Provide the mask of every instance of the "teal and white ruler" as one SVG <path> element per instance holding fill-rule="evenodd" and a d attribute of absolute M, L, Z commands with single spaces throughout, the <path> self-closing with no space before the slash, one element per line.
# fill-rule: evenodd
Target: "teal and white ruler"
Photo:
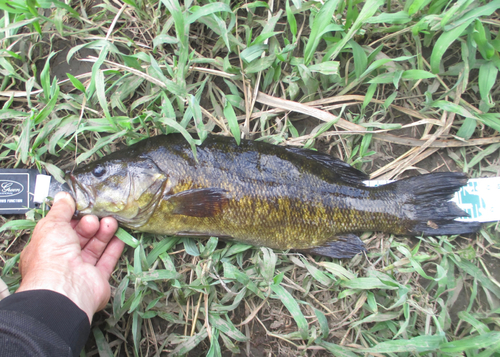
<path fill-rule="evenodd" d="M 470 179 L 467 185 L 461 188 L 461 190 L 457 192 L 452 200 L 454 202 L 461 208 L 471 216 L 469 217 L 456 219 L 462 221 L 491 222 L 500 220 L 500 177 L 494 177 L 492 178 L 486 178 Z"/>

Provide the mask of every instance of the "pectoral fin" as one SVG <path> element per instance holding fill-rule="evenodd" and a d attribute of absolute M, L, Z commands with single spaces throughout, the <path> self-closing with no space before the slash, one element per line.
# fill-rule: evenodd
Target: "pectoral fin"
<path fill-rule="evenodd" d="M 174 205 L 172 213 L 175 214 L 196 217 L 213 217 L 222 211 L 227 205 L 229 201 L 227 197 L 227 193 L 225 190 L 216 188 L 205 188 L 201 189 L 195 189 L 187 190 L 164 198 Z"/>
<path fill-rule="evenodd" d="M 321 246 L 299 251 L 310 253 L 326 256 L 334 258 L 351 258 L 360 253 L 366 251 L 364 244 L 359 237 L 354 234 L 345 234 L 340 236 L 336 236 L 330 241 Z"/>

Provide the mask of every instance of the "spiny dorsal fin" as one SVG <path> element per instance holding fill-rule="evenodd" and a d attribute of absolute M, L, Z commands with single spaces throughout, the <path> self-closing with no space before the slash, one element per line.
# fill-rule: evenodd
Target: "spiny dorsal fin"
<path fill-rule="evenodd" d="M 334 174 L 338 175 L 338 178 L 348 183 L 355 184 L 363 184 L 363 181 L 369 180 L 369 176 L 341 160 L 330 156 L 326 154 L 306 149 L 297 148 L 291 147 L 286 147 L 286 150 L 295 154 L 300 155 L 308 159 L 313 160 L 319 163 L 328 169 Z"/>
<path fill-rule="evenodd" d="M 183 215 L 195 217 L 213 217 L 222 211 L 229 201 L 225 190 L 217 188 L 203 188 L 201 189 L 195 189 L 187 190 L 165 198 L 174 205 L 173 214 Z"/>

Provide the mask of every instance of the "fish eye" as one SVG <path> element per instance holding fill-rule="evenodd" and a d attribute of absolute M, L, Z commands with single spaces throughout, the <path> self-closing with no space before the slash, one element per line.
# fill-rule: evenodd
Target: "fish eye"
<path fill-rule="evenodd" d="M 94 176 L 98 178 L 102 176 L 106 173 L 106 170 L 104 166 L 99 165 L 97 166 L 96 166 L 92 172 Z"/>

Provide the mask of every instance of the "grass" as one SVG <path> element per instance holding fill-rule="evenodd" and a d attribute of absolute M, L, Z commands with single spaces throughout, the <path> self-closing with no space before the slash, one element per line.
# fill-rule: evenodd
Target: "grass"
<path fill-rule="evenodd" d="M 116 1 L 0 0 L 1 20 L 0 79 L 1 167 L 38 167 L 61 179 L 63 171 L 111 152 L 120 143 L 131 144 L 146 137 L 180 131 L 193 146 L 210 132 L 316 149 L 335 155 L 379 179 L 393 178 L 415 170 L 421 172 L 440 170 L 464 171 L 472 177 L 499 176 L 500 123 L 498 73 L 500 66 L 499 1 L 352 1 L 348 0 L 263 2 L 155 1 L 132 0 Z M 500 356 L 500 241 L 498 223 L 491 223 L 473 237 L 431 237 L 411 239 L 368 232 L 362 236 L 368 247 L 367 255 L 348 260 L 333 260 L 220 241 L 214 237 L 207 240 L 181 239 L 118 231 L 128 246 L 112 277 L 113 297 L 105 311 L 96 315 L 91 338 L 81 356 L 237 355 L 312 356 Z M 16 262 L 34 224 L 45 213 L 40 209 L 22 217 L 5 217 L 0 242 L 3 281 L 15 292 L 20 278 Z"/>

